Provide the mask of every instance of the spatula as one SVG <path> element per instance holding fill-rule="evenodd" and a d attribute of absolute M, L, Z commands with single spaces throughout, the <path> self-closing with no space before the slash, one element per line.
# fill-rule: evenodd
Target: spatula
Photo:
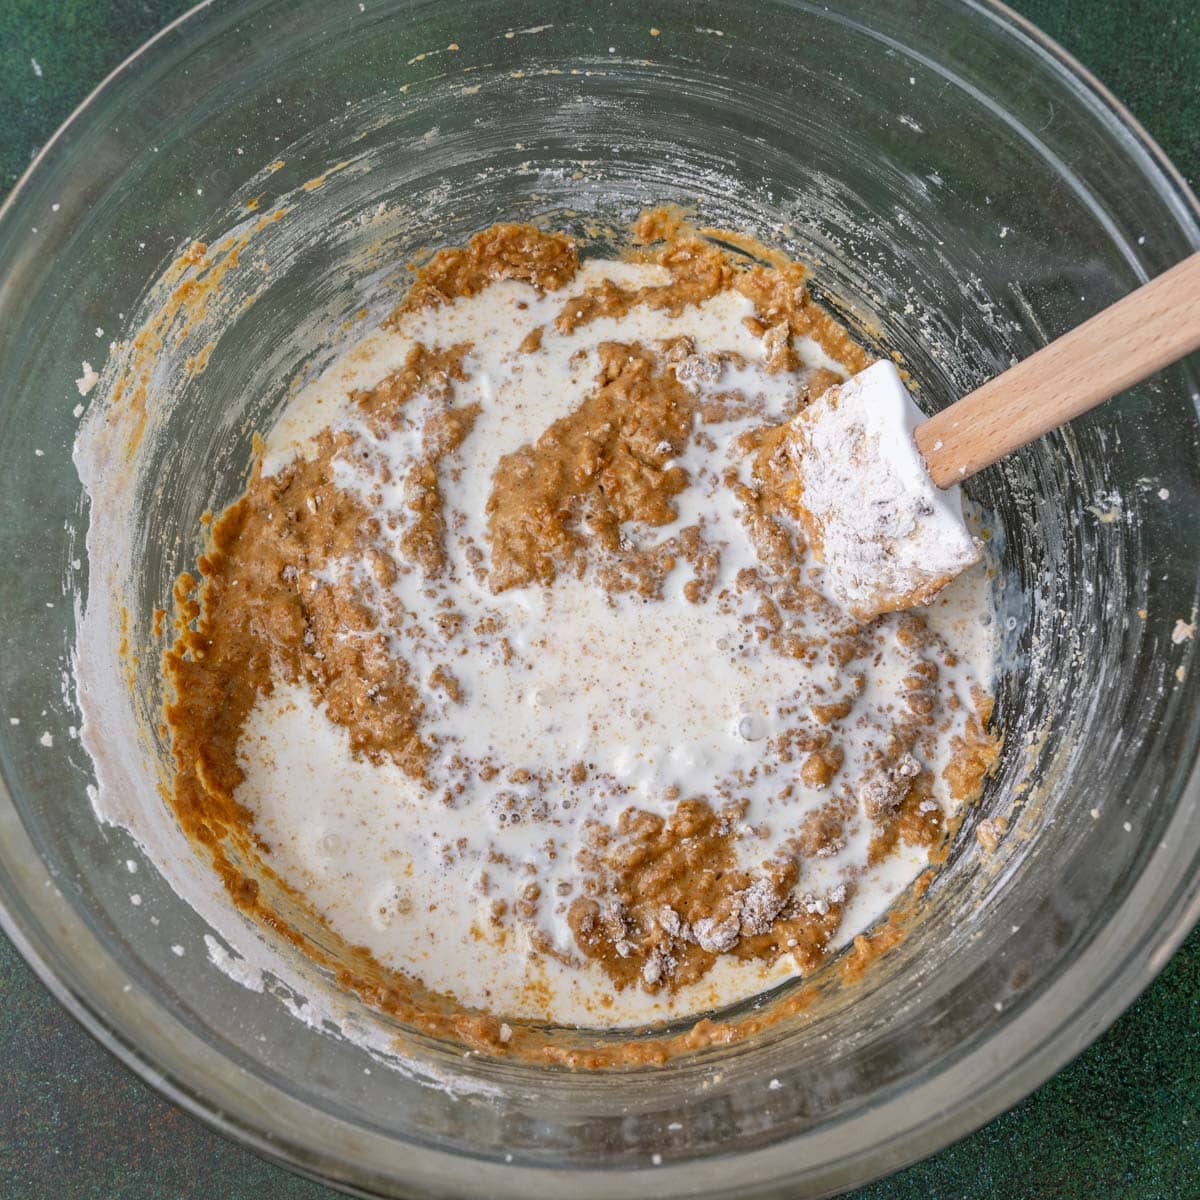
<path fill-rule="evenodd" d="M 1200 347 L 1200 256 L 1199 252 L 930 418 L 918 410 L 892 361 L 882 360 L 824 393 L 795 419 L 790 451 L 797 474 L 800 509 L 812 549 L 825 566 L 827 582 L 837 601 L 858 620 L 930 602 L 941 588 L 981 557 L 981 546 L 966 527 L 958 484 L 981 470 Z"/>

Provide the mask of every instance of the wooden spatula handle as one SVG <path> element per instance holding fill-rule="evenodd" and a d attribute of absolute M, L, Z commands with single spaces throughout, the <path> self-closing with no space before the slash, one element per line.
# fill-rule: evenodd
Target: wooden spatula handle
<path fill-rule="evenodd" d="M 935 483 L 942 488 L 953 485 L 1200 347 L 1200 257 L 1197 253 L 918 426 L 913 435 Z"/>

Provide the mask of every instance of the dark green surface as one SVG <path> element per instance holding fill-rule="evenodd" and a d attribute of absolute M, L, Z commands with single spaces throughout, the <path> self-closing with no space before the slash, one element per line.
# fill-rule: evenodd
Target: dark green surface
<path fill-rule="evenodd" d="M 1200 931 L 1195 931 L 1153 986 L 1105 1036 L 1041 1090 L 973 1136 L 900 1174 L 854 1194 L 857 1200 L 1024 1200 L 1037 1197 L 1098 1200 L 1196 1200 L 1200 1195 Z M 314 1200 L 334 1193 L 273 1167 L 218 1137 L 147 1089 L 84 1034 L 33 977 L 7 941 L 0 935 L 0 1200 Z M 0 0 L 0 196 L 11 186 L 37 149 L 79 100 L 145 38 L 188 5 L 170 0 Z M 1015 6 L 1083 61 L 1123 100 L 1163 146 L 1194 188 L 1200 176 L 1200 0 L 1021 0 Z"/>

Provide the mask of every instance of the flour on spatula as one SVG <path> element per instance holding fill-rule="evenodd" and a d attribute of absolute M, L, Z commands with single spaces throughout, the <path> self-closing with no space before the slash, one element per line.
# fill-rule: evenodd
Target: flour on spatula
<path fill-rule="evenodd" d="M 848 612 L 860 620 L 930 602 L 941 588 L 981 557 L 982 545 L 966 528 L 959 487 L 941 490 L 930 479 L 912 434 L 922 418 L 892 362 L 880 361 L 825 393 L 796 418 L 790 450 L 802 489 L 799 504 L 813 551 L 825 564 L 828 585 Z"/>

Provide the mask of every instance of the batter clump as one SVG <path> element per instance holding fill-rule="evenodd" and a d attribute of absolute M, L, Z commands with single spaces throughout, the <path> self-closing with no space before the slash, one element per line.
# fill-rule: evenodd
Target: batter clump
<path fill-rule="evenodd" d="M 661 212 L 641 218 L 624 259 L 583 259 L 573 238 L 526 225 L 499 225 L 431 258 L 398 308 L 291 402 L 261 450 L 244 495 L 213 522 L 197 573 L 177 583 L 177 636 L 164 661 L 173 696 L 166 715 L 177 767 L 172 800 L 186 832 L 210 849 L 236 839 L 242 868 L 223 873 L 239 901 L 256 896 L 255 869 L 285 883 L 339 939 L 455 1012 L 600 1028 L 702 1013 L 819 966 L 881 915 L 940 849 L 993 762 L 983 576 L 968 574 L 932 609 L 859 621 L 835 604 L 808 549 L 791 455 L 795 417 L 828 386 L 867 365 L 867 355 L 809 296 L 799 264 L 740 257 Z M 509 1044 L 512 1027 L 487 1024 L 489 1044 Z"/>

